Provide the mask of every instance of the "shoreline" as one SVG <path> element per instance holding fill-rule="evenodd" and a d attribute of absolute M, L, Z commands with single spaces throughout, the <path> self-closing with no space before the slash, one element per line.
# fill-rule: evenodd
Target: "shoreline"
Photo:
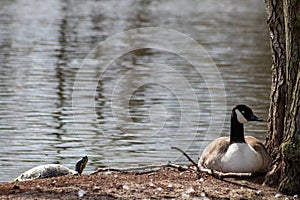
<path fill-rule="evenodd" d="M 192 170 L 164 167 L 158 170 L 139 174 L 116 172 L 109 172 L 78 176 L 65 176 L 42 179 L 37 179 L 28 181 L 0 183 L 1 199 L 76 199 L 80 198 L 85 199 L 122 199 L 126 198 L 145 199 L 238 199 L 300 199 L 295 196 L 288 196 L 278 193 L 275 188 L 262 185 L 264 177 L 251 177 L 243 179 L 239 178 L 225 178 L 221 180 L 203 173 L 199 179 L 196 172 Z"/>

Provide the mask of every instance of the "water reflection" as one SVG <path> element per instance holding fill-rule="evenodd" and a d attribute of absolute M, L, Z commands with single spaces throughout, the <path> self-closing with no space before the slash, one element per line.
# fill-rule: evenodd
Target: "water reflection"
<path fill-rule="evenodd" d="M 154 83 L 162 79 L 173 85 L 181 85 L 172 79 L 173 75 L 150 67 L 144 63 L 161 63 L 170 66 L 186 78 L 196 94 L 199 107 L 199 121 L 197 126 L 191 126 L 188 132 L 197 134 L 196 138 L 183 137 L 180 141 L 192 143 L 187 152 L 196 160 L 202 147 L 217 136 L 212 135 L 204 139 L 210 117 L 211 106 L 210 97 L 204 80 L 189 63 L 176 55 L 155 49 L 143 49 L 131 52 L 114 61 L 101 79 L 101 67 L 82 73 L 84 82 L 92 78 L 99 79 L 93 102 L 86 102 L 88 106 L 94 109 L 95 113 L 82 113 L 83 119 L 95 114 L 96 118 L 92 123 L 86 124 L 86 120 L 74 121 L 72 106 L 72 95 L 75 78 L 81 63 L 91 50 L 100 42 L 114 34 L 131 28 L 155 26 L 165 27 L 185 33 L 199 42 L 214 59 L 225 83 L 229 112 L 231 107 L 239 103 L 245 103 L 250 105 L 259 117 L 267 118 L 268 99 L 270 84 L 270 60 L 263 2 L 257 1 L 241 1 L 225 0 L 216 4 L 211 1 L 139 1 L 58 1 L 46 0 L 42 2 L 20 1 L 0 1 L 0 149 L 1 181 L 11 180 L 21 172 L 35 165 L 58 162 L 72 168 L 77 158 L 87 154 L 91 159 L 86 171 L 92 171 L 96 166 L 109 164 L 121 167 L 152 162 L 165 163 L 165 144 L 169 144 L 180 126 L 182 109 L 187 110 L 192 108 L 183 108 L 173 90 Z M 127 100 L 120 97 L 116 105 L 122 110 L 125 104 L 130 118 L 125 117 L 123 112 L 112 113 L 112 91 L 119 79 L 130 70 L 132 75 L 122 83 L 125 93 L 127 88 L 134 88 L 138 81 L 153 82 L 136 88 Z M 249 133 L 264 140 L 266 128 L 264 123 L 260 124 L 253 123 L 246 126 L 246 130 L 253 130 Z M 223 134 L 227 134 L 229 125 L 227 117 Z M 170 42 L 181 48 L 180 43 L 169 38 Z M 126 131 L 116 124 L 116 119 L 120 120 Z M 190 115 L 191 124 L 196 121 L 196 116 Z M 123 40 L 116 44 L 121 46 L 128 41 Z M 182 157 L 178 162 L 187 162 Z M 76 129 L 75 123 L 83 129 Z M 86 98 L 84 91 L 81 98 Z M 188 94 L 186 100 L 191 98 Z"/>

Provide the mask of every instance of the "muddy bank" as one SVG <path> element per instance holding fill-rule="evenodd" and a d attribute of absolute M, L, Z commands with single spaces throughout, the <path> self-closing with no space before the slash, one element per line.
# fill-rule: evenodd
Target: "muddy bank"
<path fill-rule="evenodd" d="M 20 182 L 0 183 L 1 199 L 9 198 L 10 199 L 76 199 L 80 198 L 85 199 L 114 199 L 127 198 L 148 199 L 152 198 L 157 199 L 165 198 L 172 199 L 244 199 L 298 199 L 297 197 L 293 197 L 281 195 L 273 188 L 262 186 L 263 177 L 259 177 L 243 179 L 235 179 L 231 178 L 220 180 L 206 174 L 202 174 L 199 180 L 195 171 L 189 170 L 182 171 L 174 168 L 164 168 L 154 172 L 142 174 L 122 173 L 118 172 L 100 173 L 90 175 L 57 177 L 45 179 L 39 179 L 30 181 Z"/>

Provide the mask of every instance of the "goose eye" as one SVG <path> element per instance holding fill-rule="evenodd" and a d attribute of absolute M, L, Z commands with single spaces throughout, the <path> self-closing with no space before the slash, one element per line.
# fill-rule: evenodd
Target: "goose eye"
<path fill-rule="evenodd" d="M 241 111 L 242 114 L 246 113 L 244 112 L 246 111 Z"/>

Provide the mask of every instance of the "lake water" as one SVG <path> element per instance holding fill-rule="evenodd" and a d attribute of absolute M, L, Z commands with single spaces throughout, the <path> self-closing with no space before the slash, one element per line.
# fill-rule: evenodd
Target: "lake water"
<path fill-rule="evenodd" d="M 118 1 L 60 1 L 48 0 L 36 2 L 23 0 L 16 1 L 0 0 L 0 165 L 0 181 L 10 181 L 24 171 L 37 165 L 49 163 L 61 163 L 71 168 L 81 156 L 88 155 L 90 160 L 84 173 L 89 173 L 99 166 L 106 166 L 119 168 L 155 164 L 164 164 L 169 161 L 177 163 L 189 163 L 178 151 L 171 150 L 169 146 L 177 146 L 184 149 L 195 161 L 205 146 L 215 138 L 229 133 L 229 118 L 232 107 L 238 104 L 248 104 L 258 116 L 267 119 L 271 78 L 271 61 L 264 3 L 258 0 L 242 1 L 226 0 L 216 3 L 210 0 L 166 1 L 136 1 L 132 0 Z M 246 134 L 253 135 L 264 141 L 266 134 L 266 122 L 246 124 Z"/>

